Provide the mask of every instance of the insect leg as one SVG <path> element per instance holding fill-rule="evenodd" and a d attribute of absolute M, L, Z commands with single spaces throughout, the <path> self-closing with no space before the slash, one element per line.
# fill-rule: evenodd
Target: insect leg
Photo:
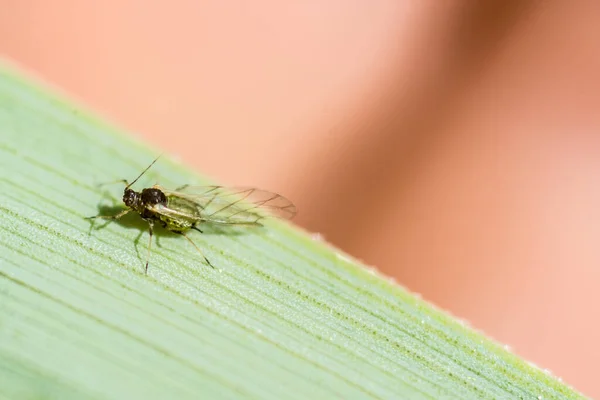
<path fill-rule="evenodd" d="M 151 247 L 153 234 L 153 229 L 154 221 L 150 220 L 148 220 L 149 228 L 149 240 L 148 245 L 147 258 L 145 268 L 145 274 L 147 275 L 149 260 L 150 255 L 151 251 Z"/>
<path fill-rule="evenodd" d="M 99 218 L 103 219 L 108 220 L 102 227 L 104 227 L 109 224 L 113 221 L 118 219 L 122 217 L 131 211 L 131 209 L 126 209 L 122 211 L 115 215 L 107 215 L 109 216 L 98 215 L 89 217 L 85 217 L 85 219 L 91 220 L 90 224 L 90 228 L 88 234 L 90 236 L 95 225 L 95 220 Z"/>
<path fill-rule="evenodd" d="M 175 189 L 175 191 L 180 191 L 188 187 L 189 185 L 190 184 L 185 184 Z"/>
<path fill-rule="evenodd" d="M 86 217 L 86 219 L 93 219 L 100 218 L 105 219 L 114 220 L 118 219 L 122 217 L 131 211 L 131 209 L 128 209 L 124 210 L 115 215 L 109 216 L 98 215 L 89 217 Z"/>
<path fill-rule="evenodd" d="M 183 232 L 175 232 L 184 236 L 196 249 L 204 259 L 208 265 L 215 269 L 215 268 L 206 257 L 197 245 Z"/>

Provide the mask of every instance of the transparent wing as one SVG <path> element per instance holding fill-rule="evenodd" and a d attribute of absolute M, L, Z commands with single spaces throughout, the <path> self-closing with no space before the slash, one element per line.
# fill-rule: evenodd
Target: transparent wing
<path fill-rule="evenodd" d="M 200 220 L 218 223 L 229 224 L 259 224 L 262 219 L 272 217 L 287 219 L 293 218 L 296 213 L 296 208 L 293 203 L 286 198 L 278 194 L 254 188 L 231 188 L 219 186 L 186 186 L 173 191 L 162 189 L 169 199 L 168 207 L 174 209 L 184 208 L 187 215 L 198 214 Z M 195 211 L 190 208 L 195 208 Z"/>
<path fill-rule="evenodd" d="M 162 215 L 178 221 L 187 221 L 191 223 L 194 223 L 202 220 L 202 216 L 196 206 L 186 200 L 186 203 L 183 203 L 184 207 L 180 207 L 182 203 L 178 202 L 172 202 L 171 206 L 166 206 L 159 204 L 153 206 L 150 209 L 155 212 Z"/>

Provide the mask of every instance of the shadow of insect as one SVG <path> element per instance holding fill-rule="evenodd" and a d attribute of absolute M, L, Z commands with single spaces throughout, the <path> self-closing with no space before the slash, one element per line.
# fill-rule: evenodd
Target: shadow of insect
<path fill-rule="evenodd" d="M 120 218 L 112 220 L 87 219 L 90 223 L 88 232 L 88 236 L 91 236 L 93 231 L 100 231 L 112 224 L 116 224 L 124 228 L 137 231 L 137 236 L 133 239 L 136 255 L 142 264 L 144 263 L 144 258 L 140 250 L 140 241 L 143 235 L 148 232 L 148 223 L 136 213 L 129 213 Z M 202 225 L 202 233 L 198 232 L 198 235 L 224 235 L 234 237 L 252 234 L 258 232 L 264 228 L 263 226 L 240 227 L 238 226 L 213 224 L 208 221 Z M 114 215 L 124 210 L 124 207 L 117 202 L 112 196 L 107 196 L 107 199 L 114 200 L 113 205 L 101 204 L 97 205 L 97 210 L 99 215 Z M 179 239 L 180 235 L 173 232 L 157 224 L 153 234 L 157 247 L 162 249 L 161 238 L 170 238 Z"/>

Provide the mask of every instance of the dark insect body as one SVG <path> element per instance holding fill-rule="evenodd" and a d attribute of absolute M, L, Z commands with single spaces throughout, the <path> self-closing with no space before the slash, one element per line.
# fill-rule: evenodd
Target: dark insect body
<path fill-rule="evenodd" d="M 296 212 L 295 206 L 283 196 L 266 191 L 253 188 L 229 188 L 218 186 L 193 186 L 185 185 L 173 191 L 168 190 L 156 185 L 137 192 L 130 187 L 159 159 L 157 157 L 131 184 L 125 180 L 121 180 L 126 186 L 124 190 L 122 200 L 128 208 L 115 215 L 109 216 L 98 215 L 89 218 L 101 218 L 111 220 L 116 220 L 133 211 L 139 214 L 149 224 L 149 238 L 145 272 L 147 274 L 149 260 L 151 249 L 154 224 L 158 223 L 171 232 L 184 236 L 196 249 L 202 256 L 208 265 L 215 268 L 186 233 L 191 229 L 203 232 L 198 228 L 198 224 L 207 223 L 230 225 L 238 225 L 261 226 L 261 219 L 272 217 L 292 219 Z"/>

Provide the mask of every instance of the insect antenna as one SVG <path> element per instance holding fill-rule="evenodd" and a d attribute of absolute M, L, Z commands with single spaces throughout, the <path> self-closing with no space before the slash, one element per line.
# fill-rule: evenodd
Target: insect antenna
<path fill-rule="evenodd" d="M 154 159 L 150 165 L 144 169 L 140 175 L 133 181 L 127 185 L 125 189 L 129 189 L 132 185 L 144 175 L 155 163 L 162 155 L 161 153 L 156 159 Z"/>

